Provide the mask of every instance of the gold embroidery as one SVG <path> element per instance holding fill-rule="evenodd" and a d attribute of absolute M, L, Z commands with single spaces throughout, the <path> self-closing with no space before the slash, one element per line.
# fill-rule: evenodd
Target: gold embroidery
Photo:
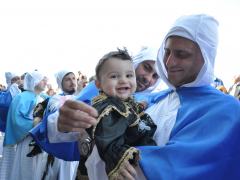
<path fill-rule="evenodd" d="M 136 121 L 134 121 L 131 125 L 130 123 L 129 127 L 133 127 L 139 124 L 140 118 L 138 117 Z"/>
<path fill-rule="evenodd" d="M 123 166 L 123 162 L 125 161 L 129 161 L 129 160 L 134 158 L 134 154 L 135 152 L 138 157 L 138 158 L 135 159 L 139 160 L 139 154 L 139 150 L 133 147 L 130 147 L 130 148 L 126 150 L 122 157 L 118 162 L 116 166 L 108 175 L 109 179 L 112 180 L 116 179 L 119 175 L 119 171 Z"/>
<path fill-rule="evenodd" d="M 116 110 L 118 113 L 126 118 L 128 117 L 131 112 L 129 111 L 129 107 L 125 106 L 126 112 L 124 112 L 120 111 L 117 107 L 110 105 L 106 107 L 102 112 L 97 119 L 97 123 L 98 124 L 103 117 L 109 115 L 110 112 L 114 110 Z M 96 128 L 97 125 L 96 126 L 93 127 L 92 136 L 94 139 L 94 135 Z"/>
<path fill-rule="evenodd" d="M 103 93 L 100 93 L 99 95 L 94 98 L 93 97 L 92 104 L 96 104 L 97 103 L 105 100 L 106 98 L 107 100 L 107 96 Z"/>

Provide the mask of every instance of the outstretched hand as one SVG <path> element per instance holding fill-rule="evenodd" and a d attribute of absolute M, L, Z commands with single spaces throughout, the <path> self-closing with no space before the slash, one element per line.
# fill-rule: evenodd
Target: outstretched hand
<path fill-rule="evenodd" d="M 81 133 L 82 129 L 85 129 L 91 127 L 92 125 L 96 125 L 97 121 L 96 118 L 98 115 L 97 110 L 94 108 L 82 102 L 70 100 L 67 100 L 60 109 L 59 113 L 58 124 L 58 130 L 61 132 L 76 132 L 80 131 Z"/>

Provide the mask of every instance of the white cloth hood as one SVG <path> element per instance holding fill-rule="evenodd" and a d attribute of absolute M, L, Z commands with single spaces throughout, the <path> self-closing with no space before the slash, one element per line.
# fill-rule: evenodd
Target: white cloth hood
<path fill-rule="evenodd" d="M 12 78 L 17 77 L 15 76 L 19 76 L 18 75 L 12 72 L 5 72 L 5 75 L 7 86 L 10 86 L 11 84 L 11 82 Z"/>
<path fill-rule="evenodd" d="M 183 16 L 176 20 L 174 24 L 165 37 L 163 42 L 159 50 L 158 55 L 158 59 L 156 64 L 157 66 L 157 70 L 160 76 L 170 88 L 175 89 L 175 87 L 169 82 L 167 78 L 167 73 L 163 61 L 165 51 L 164 50 L 165 43 L 168 37 L 173 36 L 178 36 L 186 38 L 195 42 L 199 45 L 201 51 L 204 59 L 204 64 L 197 77 L 193 82 L 186 84 L 182 85 L 182 87 L 197 87 L 206 85 L 210 85 L 213 81 L 214 77 L 214 66 L 218 43 L 218 22 L 213 17 L 203 14 L 195 15 Z"/>
<path fill-rule="evenodd" d="M 150 47 L 143 47 L 138 54 L 133 57 L 133 62 L 135 70 L 138 66 L 138 65 L 144 61 L 148 60 L 157 61 L 158 49 L 156 48 L 157 49 Z M 157 82 L 154 85 L 143 91 L 141 92 L 150 92 L 154 90 L 160 82 L 160 77 Z"/>
<path fill-rule="evenodd" d="M 41 82 L 40 81 L 44 79 L 44 76 L 40 73 L 37 71 L 32 71 L 34 72 L 29 72 L 25 75 L 24 82 L 24 89 L 30 91 L 34 92 L 34 90 L 36 86 L 37 85 Z"/>
<path fill-rule="evenodd" d="M 63 90 L 62 83 L 63 79 L 67 74 L 72 73 L 74 72 L 66 70 L 62 70 L 60 71 L 59 72 L 55 74 L 55 76 L 58 86 L 61 90 Z"/>

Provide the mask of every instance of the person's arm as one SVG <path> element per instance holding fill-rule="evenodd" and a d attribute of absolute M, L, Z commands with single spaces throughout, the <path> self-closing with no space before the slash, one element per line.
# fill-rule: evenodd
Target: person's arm
<path fill-rule="evenodd" d="M 90 127 L 94 125 L 96 125 L 97 121 L 96 118 L 98 115 L 96 109 L 82 102 L 70 100 L 69 100 L 64 103 L 64 104 L 60 109 L 59 113 L 58 122 L 58 130 L 61 132 L 77 132 Z"/>
<path fill-rule="evenodd" d="M 80 159 L 80 156 L 78 148 L 78 143 L 75 138 L 79 135 L 77 132 L 83 129 L 92 125 L 96 124 L 95 116 L 97 116 L 97 111 L 92 107 L 81 102 L 67 100 L 60 109 L 60 114 L 58 117 L 58 111 L 54 112 L 57 114 L 51 113 L 46 113 L 41 123 L 31 130 L 30 134 L 41 148 L 47 152 L 52 154 L 58 158 L 71 161 Z M 49 140 L 50 138 L 52 142 L 54 141 L 55 143 L 50 143 Z M 60 126 L 60 132 L 57 128 L 57 126 Z M 47 137 L 52 136 L 49 138 Z"/>
<path fill-rule="evenodd" d="M 50 143 L 70 142 L 73 142 L 78 140 L 79 136 L 79 132 L 60 132 L 57 127 L 58 125 L 59 111 L 57 111 L 54 113 L 49 115 L 47 121 L 47 132 L 48 139 Z"/>

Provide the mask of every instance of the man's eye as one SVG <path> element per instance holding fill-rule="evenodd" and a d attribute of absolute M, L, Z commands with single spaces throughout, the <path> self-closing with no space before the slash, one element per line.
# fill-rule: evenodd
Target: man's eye
<path fill-rule="evenodd" d="M 177 51 L 175 55 L 177 57 L 181 59 L 183 59 L 188 58 L 191 54 L 187 52 L 183 51 Z"/>
<path fill-rule="evenodd" d="M 148 64 L 144 64 L 144 66 L 143 66 L 145 71 L 150 72 L 152 71 L 152 69 L 150 65 Z"/>

